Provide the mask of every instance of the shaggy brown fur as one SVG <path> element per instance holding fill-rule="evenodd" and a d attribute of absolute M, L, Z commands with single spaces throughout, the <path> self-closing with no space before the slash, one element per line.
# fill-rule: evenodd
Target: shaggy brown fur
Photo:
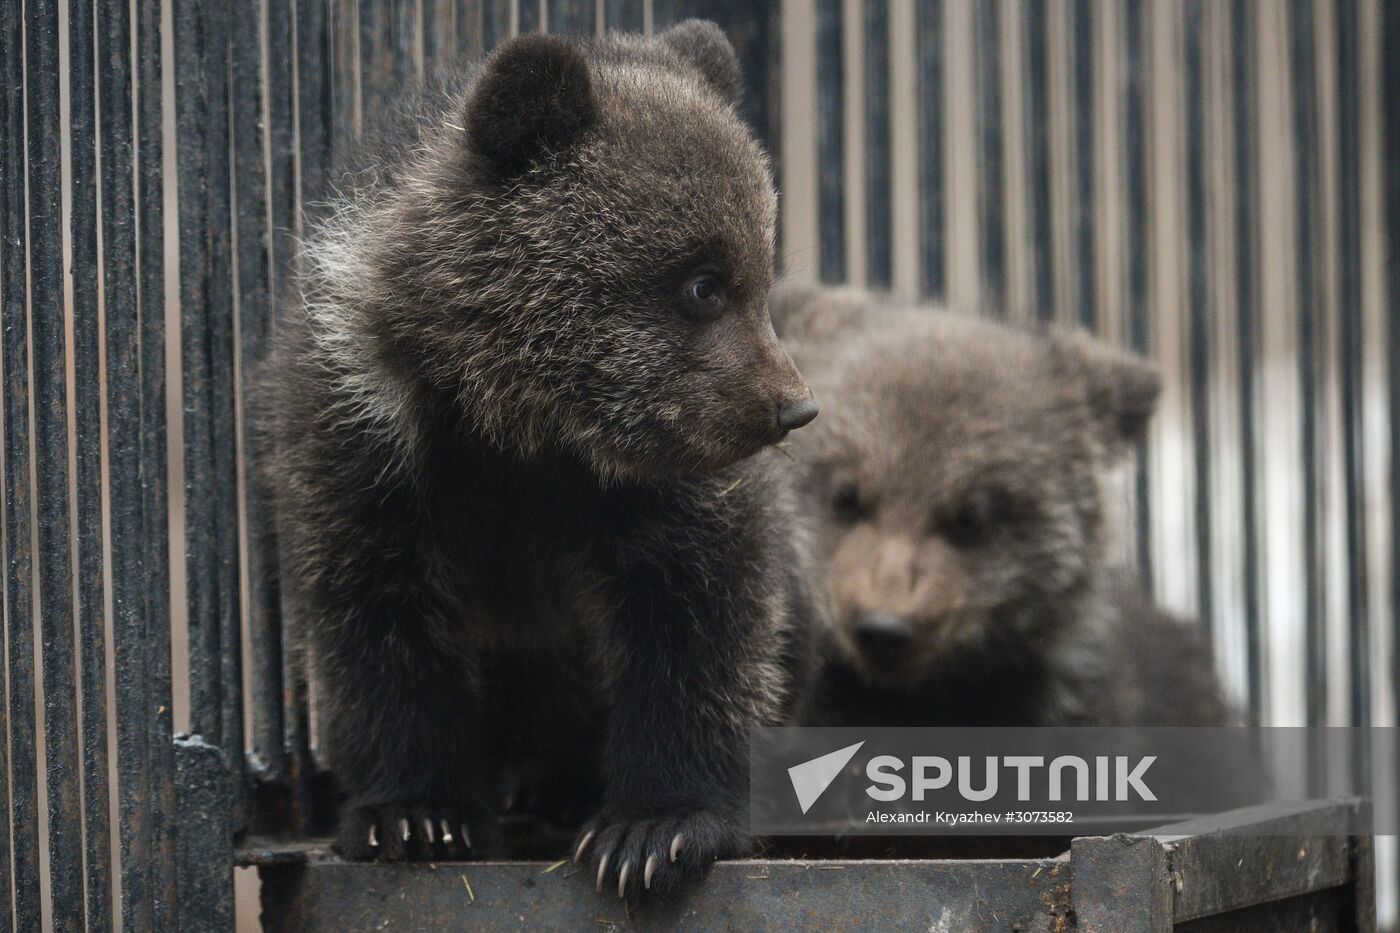
<path fill-rule="evenodd" d="M 1164 616 L 1141 597 L 1123 570 L 1110 566 L 1105 550 L 1103 485 L 1110 469 L 1143 434 L 1159 391 L 1159 378 L 1150 364 L 1081 335 L 1036 336 L 975 317 L 886 305 L 860 292 L 780 285 L 770 303 L 779 331 L 825 401 L 822 421 L 791 444 L 806 468 L 810 507 L 821 517 L 833 622 L 830 662 L 813 719 L 824 723 L 937 725 L 1138 724 L 1224 724 L 1227 713 L 1200 630 Z"/>
<path fill-rule="evenodd" d="M 767 312 L 775 205 L 766 156 L 736 115 L 734 51 L 713 24 L 689 21 L 654 39 L 624 36 L 579 43 L 538 36 L 511 40 L 442 100 L 406 106 L 407 132 L 357 177 L 307 245 L 303 306 L 285 335 L 267 397 L 276 453 L 272 474 L 289 597 L 317 676 L 330 761 L 351 795 L 339 827 L 339 850 L 356 859 L 481 857 L 493 851 L 497 791 L 504 773 L 558 780 L 597 807 L 577 846 L 600 885 L 619 892 L 667 886 L 747 847 L 747 728 L 785 720 L 811 654 L 809 574 L 788 475 L 765 448 L 814 414 L 810 392 L 775 338 Z"/>

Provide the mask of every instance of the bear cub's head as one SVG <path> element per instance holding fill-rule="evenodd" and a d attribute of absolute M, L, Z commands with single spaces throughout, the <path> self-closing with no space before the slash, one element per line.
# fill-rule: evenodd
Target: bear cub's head
<path fill-rule="evenodd" d="M 912 688 L 968 659 L 1033 648 L 1050 628 L 1079 612 L 1105 548 L 1103 487 L 1112 467 L 1142 435 L 1156 403 L 1160 379 L 1147 362 L 1080 335 L 1036 336 L 973 317 L 925 310 L 881 309 L 829 345 L 830 356 L 819 366 L 795 350 L 827 402 L 828 415 L 798 444 L 802 461 L 810 464 L 809 491 L 821 517 L 836 638 L 843 654 L 875 684 Z M 851 298 L 837 292 L 833 306 Z"/>
<path fill-rule="evenodd" d="M 813 395 L 773 333 L 768 313 L 776 203 L 767 156 L 738 115 L 739 69 L 734 50 L 716 25 L 688 20 L 653 38 L 620 35 L 582 41 L 543 36 L 513 38 L 490 55 L 440 117 L 429 117 L 407 163 L 356 236 L 368 238 L 371 287 L 352 299 L 379 303 L 390 364 L 452 394 L 473 429 L 526 456 L 550 446 L 573 451 L 604 477 L 657 477 L 719 468 L 751 455 L 815 417 Z"/>

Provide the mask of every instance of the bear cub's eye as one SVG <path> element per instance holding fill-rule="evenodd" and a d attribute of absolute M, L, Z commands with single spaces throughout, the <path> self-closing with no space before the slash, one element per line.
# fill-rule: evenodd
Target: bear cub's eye
<path fill-rule="evenodd" d="M 716 275 L 707 272 L 690 277 L 682 286 L 680 297 L 682 305 L 688 315 L 699 320 L 712 320 L 718 317 L 723 309 L 724 299 L 722 283 Z"/>
<path fill-rule="evenodd" d="M 993 517 L 992 499 L 984 494 L 979 493 L 968 497 L 944 523 L 942 530 L 949 542 L 958 547 L 971 547 L 980 544 L 986 536 Z"/>
<path fill-rule="evenodd" d="M 859 491 L 853 483 L 844 483 L 836 488 L 832 497 L 832 509 L 837 518 L 844 522 L 853 523 L 858 521 L 864 517 L 865 511 L 860 499 Z"/>

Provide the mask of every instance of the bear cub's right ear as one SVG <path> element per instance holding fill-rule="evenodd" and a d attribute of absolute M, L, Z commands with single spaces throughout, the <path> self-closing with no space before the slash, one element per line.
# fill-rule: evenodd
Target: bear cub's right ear
<path fill-rule="evenodd" d="M 660 35 L 661 40 L 701 74 L 726 102 L 738 103 L 743 97 L 742 75 L 736 51 L 722 29 L 712 21 L 692 18 L 682 21 Z"/>
<path fill-rule="evenodd" d="M 506 177 L 521 173 L 545 153 L 566 148 L 594 123 L 596 114 L 587 60 L 580 49 L 568 40 L 544 35 L 526 35 L 509 40 L 488 58 L 467 106 L 466 125 L 470 149 L 495 176 Z"/>

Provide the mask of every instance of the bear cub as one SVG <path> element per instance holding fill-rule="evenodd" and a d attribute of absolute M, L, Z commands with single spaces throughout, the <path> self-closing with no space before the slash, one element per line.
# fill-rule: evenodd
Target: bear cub
<path fill-rule="evenodd" d="M 1111 565 L 1106 549 L 1104 485 L 1112 469 L 1143 435 L 1159 394 L 1159 377 L 1150 363 L 1080 334 L 1037 335 L 967 315 L 894 305 L 858 291 L 783 284 L 774 289 L 770 307 L 780 334 L 825 404 L 823 419 L 791 444 L 806 474 L 809 507 L 819 520 L 831 609 L 827 664 L 809 718 L 813 723 L 954 726 L 1115 725 L 1223 725 L 1230 718 L 1199 628 L 1169 618 L 1145 601 L 1126 570 Z"/>
<path fill-rule="evenodd" d="M 733 48 L 714 24 L 690 20 L 656 37 L 617 36 L 578 42 L 536 35 L 508 41 L 462 81 L 461 91 L 412 106 L 409 132 L 376 163 L 350 178 L 333 215 L 309 235 L 301 309 L 285 327 L 267 386 L 275 499 L 287 594 L 316 682 L 328 762 L 349 794 L 338 828 L 338 850 L 352 859 L 441 859 L 490 856 L 497 840 L 495 803 L 508 774 L 596 790 L 592 819 L 581 828 L 574 857 L 588 860 L 597 885 L 624 894 L 667 887 L 747 848 L 747 729 L 789 718 L 810 661 L 814 601 L 792 481 L 768 447 L 816 416 L 812 394 L 773 332 L 768 312 L 776 202 L 766 155 L 736 114 L 739 71 Z"/>

